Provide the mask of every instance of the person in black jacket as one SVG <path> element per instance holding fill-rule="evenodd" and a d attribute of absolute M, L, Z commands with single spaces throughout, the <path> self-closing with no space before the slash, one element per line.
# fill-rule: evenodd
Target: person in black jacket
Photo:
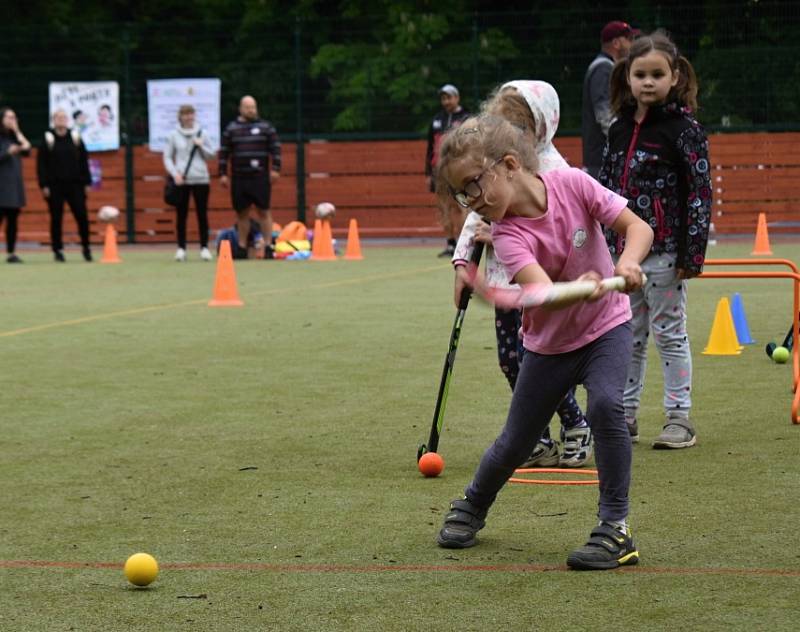
<path fill-rule="evenodd" d="M 25 206 L 25 192 L 20 157 L 28 155 L 31 147 L 30 143 L 21 132 L 15 112 L 9 108 L 1 108 L 0 113 L 0 224 L 5 220 L 6 226 L 7 263 L 23 263 L 15 252 L 17 233 L 17 223 L 21 208 Z"/>
<path fill-rule="evenodd" d="M 439 148 L 446 133 L 469 117 L 469 113 L 460 105 L 460 95 L 458 90 L 453 84 L 446 84 L 439 89 L 440 101 L 443 109 L 435 115 L 429 128 L 425 167 L 425 171 L 428 181 L 429 190 L 435 193 L 436 167 L 438 156 Z M 447 247 L 437 256 L 442 257 L 451 257 L 455 250 L 456 242 L 463 226 L 466 216 L 465 210 L 442 196 L 437 196 L 437 203 L 439 210 L 439 220 L 447 235 Z"/>
<path fill-rule="evenodd" d="M 53 127 L 45 132 L 44 141 L 38 152 L 37 169 L 40 189 L 49 206 L 51 245 L 55 261 L 64 262 L 62 229 L 64 202 L 68 204 L 78 227 L 82 248 L 83 257 L 87 261 L 92 261 L 89 237 L 89 226 L 86 201 L 91 182 L 87 150 L 77 130 L 69 130 L 69 117 L 65 111 L 57 110 L 53 115 Z"/>

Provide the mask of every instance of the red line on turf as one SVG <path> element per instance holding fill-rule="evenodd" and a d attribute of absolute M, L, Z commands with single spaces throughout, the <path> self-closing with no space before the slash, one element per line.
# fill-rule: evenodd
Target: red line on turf
<path fill-rule="evenodd" d="M 568 571 L 567 566 L 558 565 L 516 564 L 487 565 L 423 564 L 380 564 L 370 565 L 302 564 L 238 563 L 162 563 L 160 569 L 181 571 L 185 570 L 256 571 L 291 573 L 365 573 L 398 572 L 424 573 L 437 572 L 539 572 Z M 730 568 L 655 567 L 641 566 L 620 568 L 623 572 L 634 573 L 674 575 L 723 575 L 800 577 L 800 569 Z M 93 562 L 30 560 L 0 560 L 0 568 L 9 569 L 57 568 L 66 569 L 122 569 L 123 564 L 114 562 Z"/>

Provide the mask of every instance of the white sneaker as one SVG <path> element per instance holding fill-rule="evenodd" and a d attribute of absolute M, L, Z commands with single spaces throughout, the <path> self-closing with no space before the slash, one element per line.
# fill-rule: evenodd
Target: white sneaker
<path fill-rule="evenodd" d="M 558 445 L 553 441 L 546 442 L 540 439 L 534 448 L 533 452 L 528 458 L 520 467 L 523 468 L 546 467 L 552 467 L 558 465 L 559 461 Z"/>
<path fill-rule="evenodd" d="M 175 261 L 181 262 L 185 262 L 187 258 L 187 254 L 185 249 L 181 248 L 178 248 L 175 255 Z"/>
<path fill-rule="evenodd" d="M 590 427 L 587 425 L 572 428 L 568 430 L 561 429 L 561 439 L 563 446 L 563 452 L 559 459 L 559 467 L 574 468 L 583 467 L 591 457 L 592 453 L 592 435 Z"/>
<path fill-rule="evenodd" d="M 203 261 L 211 261 L 213 258 L 211 253 L 207 247 L 203 247 L 200 252 L 200 256 Z"/>

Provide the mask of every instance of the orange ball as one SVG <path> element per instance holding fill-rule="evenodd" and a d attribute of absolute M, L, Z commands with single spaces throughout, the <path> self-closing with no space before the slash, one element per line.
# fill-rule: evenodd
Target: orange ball
<path fill-rule="evenodd" d="M 444 460 L 438 453 L 432 452 L 427 452 L 419 459 L 418 464 L 419 471 L 426 477 L 436 477 L 444 470 Z"/>

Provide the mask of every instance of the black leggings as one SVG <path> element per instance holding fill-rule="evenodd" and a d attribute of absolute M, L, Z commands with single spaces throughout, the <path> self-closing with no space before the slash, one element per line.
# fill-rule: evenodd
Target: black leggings
<path fill-rule="evenodd" d="M 519 332 L 522 325 L 522 311 L 517 309 L 506 310 L 499 308 L 495 308 L 495 324 L 499 365 L 513 392 L 519 374 L 521 362 L 525 352 Z M 558 406 L 556 410 L 562 427 L 566 430 L 577 426 L 585 421 L 585 417 L 575 397 L 575 387 L 573 386 Z M 549 426 L 545 426 L 541 439 L 551 440 Z"/>
<path fill-rule="evenodd" d="M 90 248 L 89 231 L 89 226 L 86 203 L 86 197 L 83 185 L 79 183 L 52 183 L 50 187 L 50 194 L 47 201 L 51 220 L 50 229 L 52 251 L 57 252 L 63 250 L 63 215 L 65 201 L 69 206 L 79 231 L 81 244 L 84 249 Z"/>
<path fill-rule="evenodd" d="M 6 222 L 5 235 L 6 233 L 6 245 L 8 254 L 14 254 L 17 237 L 18 225 L 18 218 L 21 209 L 17 208 L 0 208 L 0 225 L 5 217 Z"/>
<path fill-rule="evenodd" d="M 628 493 L 631 471 L 631 439 L 625 420 L 622 398 L 630 362 L 633 336 L 631 322 L 618 326 L 581 348 L 561 354 L 547 355 L 526 351 L 514 391 L 505 426 L 499 436 L 484 454 L 474 478 L 465 491 L 466 498 L 479 508 L 486 509 L 493 503 L 497 494 L 517 467 L 529 456 L 564 396 L 575 383 L 583 383 L 588 393 L 588 415 L 595 441 L 595 460 L 599 475 L 600 500 L 598 518 L 605 521 L 620 521 L 628 514 Z"/>
<path fill-rule="evenodd" d="M 177 213 L 177 241 L 180 248 L 186 249 L 186 229 L 190 197 L 190 193 L 194 198 L 198 224 L 199 238 L 201 247 L 208 247 L 209 228 L 207 211 L 210 188 L 208 184 L 197 184 L 195 185 L 185 185 L 180 187 L 180 199 L 176 207 Z"/>

